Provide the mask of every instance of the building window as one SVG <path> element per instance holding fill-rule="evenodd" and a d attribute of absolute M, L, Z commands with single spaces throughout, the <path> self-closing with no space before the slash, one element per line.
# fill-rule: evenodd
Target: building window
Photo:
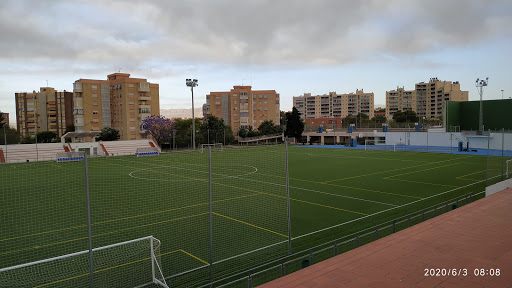
<path fill-rule="evenodd" d="M 134 88 L 134 84 L 128 84 L 129 89 L 130 88 Z"/>
<path fill-rule="evenodd" d="M 91 88 L 93 90 L 97 90 L 97 85 L 92 85 Z"/>
<path fill-rule="evenodd" d="M 220 105 L 220 102 L 215 102 L 215 105 Z"/>
<path fill-rule="evenodd" d="M 92 98 L 97 98 L 98 96 L 98 94 L 92 94 Z"/>
<path fill-rule="evenodd" d="M 92 111 L 93 115 L 98 115 L 98 111 L 93 111 L 93 113 Z"/>
<path fill-rule="evenodd" d="M 129 97 L 134 97 L 134 93 L 132 92 L 130 92 L 129 95 Z"/>
<path fill-rule="evenodd" d="M 130 131 L 135 131 L 135 127 L 130 127 Z"/>

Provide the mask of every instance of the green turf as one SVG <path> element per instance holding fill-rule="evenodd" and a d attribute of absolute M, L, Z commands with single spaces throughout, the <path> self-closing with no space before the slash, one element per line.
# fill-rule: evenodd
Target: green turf
<path fill-rule="evenodd" d="M 478 156 L 426 153 L 303 148 L 289 147 L 289 172 L 291 215 L 292 251 L 296 252 L 379 224 L 395 218 L 471 192 L 476 193 L 484 190 L 487 165 L 491 184 L 501 180 L 502 158 Z M 167 280 L 174 286 L 189 286 L 207 283 L 210 271 L 206 264 L 210 259 L 208 153 L 178 152 L 143 158 L 128 156 L 88 159 L 93 246 L 98 247 L 151 235 L 162 241 L 160 258 L 164 276 L 184 274 Z M 285 147 L 280 146 L 237 148 L 214 151 L 212 156 L 213 244 L 213 274 L 216 279 L 286 255 L 288 251 L 288 236 L 285 161 Z M 88 249 L 84 162 L 58 164 L 54 162 L 31 163 L 0 165 L 0 220 L 0 268 L 67 254 Z M 150 261 L 130 262 L 137 257 L 144 259 L 146 250 L 134 248 L 128 251 L 112 252 L 110 256 L 98 255 L 98 261 L 111 261 L 110 269 L 96 269 L 95 280 L 99 287 L 139 285 L 135 271 L 150 271 Z M 45 263 L 49 277 L 39 279 L 41 287 L 86 287 L 89 279 L 87 257 L 74 262 L 74 274 Z M 326 249 L 315 256 L 318 260 L 328 258 L 332 251 Z M 374 234 L 360 239 L 361 245 L 374 239 Z M 388 228 L 379 231 L 380 238 L 393 232 Z M 25 271 L 23 277 L 38 280 L 37 276 Z M 339 251 L 354 248 L 355 243 L 349 243 Z M 268 271 L 270 279 L 278 272 Z M 287 272 L 297 269 L 290 265 Z M 430 213 L 426 219 L 436 216 Z M 26 287 L 34 287 L 29 281 Z M 415 217 L 412 224 L 420 221 Z M 401 222 L 399 229 L 406 228 Z M 267 278 L 262 274 L 259 281 Z"/>

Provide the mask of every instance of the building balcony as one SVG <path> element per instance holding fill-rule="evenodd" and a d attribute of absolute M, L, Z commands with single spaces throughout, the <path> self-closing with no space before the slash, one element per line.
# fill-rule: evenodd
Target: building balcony
<path fill-rule="evenodd" d="M 82 83 L 74 83 L 73 86 L 73 92 L 75 93 L 79 92 L 77 93 L 83 92 Z"/>
<path fill-rule="evenodd" d="M 138 99 L 140 101 L 150 101 L 151 99 L 151 97 L 149 96 L 139 96 Z"/>
<path fill-rule="evenodd" d="M 151 107 L 151 105 L 145 104 L 142 104 L 138 105 L 138 108 L 141 109 L 150 109 Z"/>
<path fill-rule="evenodd" d="M 142 112 L 141 112 L 137 118 L 140 120 L 143 120 L 151 116 L 151 114 L 150 113 Z"/>
<path fill-rule="evenodd" d="M 150 92 L 150 83 L 148 82 L 140 82 L 138 86 L 138 91 L 141 92 Z"/>

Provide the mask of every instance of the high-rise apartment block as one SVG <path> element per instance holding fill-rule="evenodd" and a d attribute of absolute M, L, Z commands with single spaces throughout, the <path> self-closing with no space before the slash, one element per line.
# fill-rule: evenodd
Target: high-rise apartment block
<path fill-rule="evenodd" d="M 151 115 L 160 115 L 159 108 L 159 84 L 149 83 L 146 79 L 134 78 L 130 78 L 130 74 L 122 73 L 115 73 L 107 76 L 107 80 L 80 79 L 74 82 L 73 91 L 75 122 L 75 131 L 79 132 L 84 131 L 99 131 L 103 128 L 108 127 L 113 128 L 119 131 L 122 140 L 126 140 L 143 138 L 144 131 L 140 130 L 141 121 Z"/>
<path fill-rule="evenodd" d="M 428 83 L 422 82 L 415 84 L 415 90 L 406 90 L 402 87 L 395 90 L 389 91 L 386 92 L 386 115 L 388 119 L 391 119 L 396 111 L 414 110 L 420 118 L 424 117 L 428 119 L 439 117 L 443 115 L 444 106 L 446 101 L 468 101 L 468 91 L 460 91 L 460 82 L 441 81 L 437 78 L 431 78 Z"/>
<path fill-rule="evenodd" d="M 73 110 L 73 93 L 64 91 L 59 92 L 50 87 L 41 87 L 39 92 L 34 91 L 31 93 L 25 92 L 15 93 L 17 129 L 22 136 L 29 136 L 34 135 L 38 132 L 49 131 L 55 132 L 58 136 L 62 136 L 66 130 L 66 126 L 73 124 L 74 119 Z"/>
<path fill-rule="evenodd" d="M 211 92 L 206 97 L 206 103 L 203 108 L 204 117 L 211 115 L 224 119 L 224 122 L 232 127 L 233 131 L 237 131 L 242 127 L 246 128 L 251 126 L 256 130 L 262 122 L 266 120 L 272 120 L 276 125 L 280 125 L 280 113 L 279 94 L 274 90 L 252 90 L 252 86 L 235 86 L 228 92 Z"/>
<path fill-rule="evenodd" d="M 411 110 L 416 111 L 416 106 L 417 102 L 416 97 L 416 90 L 405 90 L 404 87 L 397 87 L 397 90 L 386 91 L 386 118 L 391 119 L 394 113 L 398 111 L 404 111 Z"/>
<path fill-rule="evenodd" d="M 360 113 L 366 113 L 370 118 L 374 118 L 374 93 L 366 93 L 362 90 L 356 90 L 356 93 L 338 94 L 335 92 L 329 92 L 329 94 L 311 96 L 311 93 L 306 93 L 302 96 L 293 97 L 293 106 L 298 109 L 301 119 L 332 118 L 344 118 L 348 116 L 355 116 Z"/>

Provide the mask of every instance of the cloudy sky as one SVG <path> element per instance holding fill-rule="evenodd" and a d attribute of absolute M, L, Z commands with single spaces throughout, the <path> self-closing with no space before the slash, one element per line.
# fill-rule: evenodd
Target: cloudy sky
<path fill-rule="evenodd" d="M 15 117 L 14 92 L 38 90 L 47 84 L 59 90 L 72 90 L 72 83 L 79 78 L 106 79 L 106 75 L 120 71 L 160 84 L 161 109 L 191 107 L 190 92 L 185 85 L 185 78 L 199 78 L 199 86 L 195 91 L 195 105 L 200 108 L 208 91 L 225 91 L 238 84 L 252 85 L 254 89 L 274 89 L 281 94 L 281 110 L 291 110 L 293 97 L 305 93 L 322 94 L 332 91 L 346 93 L 361 89 L 375 93 L 376 104 L 385 104 L 385 91 L 401 86 L 411 90 L 415 83 L 436 77 L 442 80 L 460 81 L 463 89 L 469 91 L 470 101 L 478 98 L 474 83 L 477 77 L 490 77 L 484 99 L 499 99 L 503 88 L 506 99 L 512 96 L 511 72 L 512 60 L 512 2 L 508 0 L 432 0 L 428 1 L 396 0 L 327 1 L 319 0 L 245 0 L 189 0 L 185 1 L 163 0 L 89 0 L 85 1 L 33 0 L 0 0 L 0 111 L 11 112 L 11 123 Z"/>

